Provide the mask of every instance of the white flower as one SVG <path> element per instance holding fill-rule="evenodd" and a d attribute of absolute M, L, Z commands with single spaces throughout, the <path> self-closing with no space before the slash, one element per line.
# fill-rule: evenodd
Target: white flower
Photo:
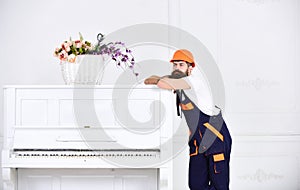
<path fill-rule="evenodd" d="M 71 55 L 68 55 L 67 60 L 69 62 L 73 62 L 71 63 L 75 62 L 76 58 L 77 57 L 73 54 L 69 54 Z"/>

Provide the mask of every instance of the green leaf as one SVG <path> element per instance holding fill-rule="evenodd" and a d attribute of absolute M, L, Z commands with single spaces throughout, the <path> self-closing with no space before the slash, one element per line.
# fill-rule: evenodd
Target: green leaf
<path fill-rule="evenodd" d="M 80 41 L 84 41 L 82 40 L 84 39 L 81 33 L 79 31 Z"/>

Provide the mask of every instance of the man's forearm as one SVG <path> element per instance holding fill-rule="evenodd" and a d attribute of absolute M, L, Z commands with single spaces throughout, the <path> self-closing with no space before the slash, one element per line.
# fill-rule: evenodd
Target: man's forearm
<path fill-rule="evenodd" d="M 156 85 L 160 88 L 165 89 L 170 89 L 174 90 L 181 89 L 190 89 L 190 87 L 188 83 L 184 80 L 181 78 L 175 79 L 174 77 L 173 79 L 171 75 L 166 75 L 161 77 L 154 75 L 153 75 L 145 79 L 144 83 L 147 85 Z"/>
<path fill-rule="evenodd" d="M 187 82 L 183 79 L 182 78 L 178 79 L 174 79 L 166 77 L 161 79 L 160 79 L 157 84 L 158 87 L 164 89 L 170 89 L 174 90 L 181 89 L 189 89 L 191 88 Z"/>
<path fill-rule="evenodd" d="M 151 76 L 144 80 L 144 84 L 149 85 L 156 85 L 160 79 L 165 78 L 171 77 L 169 76 L 171 75 L 166 75 L 161 77 L 154 75 Z"/>

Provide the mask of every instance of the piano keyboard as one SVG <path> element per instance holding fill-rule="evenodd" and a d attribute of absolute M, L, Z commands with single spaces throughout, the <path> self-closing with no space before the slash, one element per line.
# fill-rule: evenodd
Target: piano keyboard
<path fill-rule="evenodd" d="M 31 158 L 36 157 L 43 158 L 41 157 L 50 158 L 84 158 L 88 157 L 97 158 L 95 157 L 104 158 L 112 158 L 116 157 L 116 158 L 120 157 L 121 158 L 132 158 L 136 157 L 141 158 L 158 158 L 160 154 L 160 150 L 158 149 L 142 149 L 144 150 L 136 149 L 131 150 L 129 149 L 110 149 L 96 150 L 92 150 L 84 149 L 86 150 L 62 149 L 50 149 L 52 150 L 46 149 L 15 149 L 13 154 L 15 158 Z"/>

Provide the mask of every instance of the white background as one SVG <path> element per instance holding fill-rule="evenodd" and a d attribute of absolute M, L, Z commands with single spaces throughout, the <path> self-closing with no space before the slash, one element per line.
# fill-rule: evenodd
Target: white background
<path fill-rule="evenodd" d="M 226 93 L 226 108 L 225 113 L 229 128 L 233 136 L 243 137 L 257 135 L 296 136 L 300 134 L 300 125 L 299 76 L 300 66 L 299 57 L 300 11 L 299 0 L 189 0 L 154 0 L 150 1 L 134 0 L 123 1 L 119 0 L 88 0 L 84 1 L 74 0 L 51 0 L 46 1 L 30 0 L 0 0 L 0 86 L 11 84 L 37 84 L 41 85 L 50 84 L 64 84 L 61 76 L 58 58 L 53 57 L 53 52 L 56 46 L 71 36 L 76 39 L 80 31 L 86 40 L 95 41 L 98 31 L 106 34 L 130 25 L 144 23 L 158 23 L 169 24 L 179 27 L 197 37 L 209 50 L 216 60 L 222 74 Z M 148 53 L 146 49 L 140 56 L 147 60 Z M 0 115 L 0 126 L 2 130 L 3 112 L 1 108 Z M 3 108 L 3 92 L 0 90 L 0 104 Z M 114 80 L 107 78 L 106 83 Z M 3 134 L 1 130 L 0 136 L 1 142 Z M 149 58 L 155 57 L 152 52 Z M 155 49 L 150 51 L 155 53 Z"/>

